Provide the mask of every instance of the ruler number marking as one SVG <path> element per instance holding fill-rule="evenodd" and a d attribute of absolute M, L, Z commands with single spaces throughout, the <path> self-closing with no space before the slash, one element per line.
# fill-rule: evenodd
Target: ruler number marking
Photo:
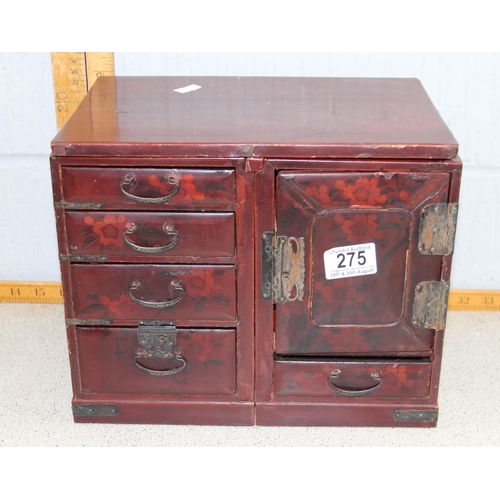
<path fill-rule="evenodd" d="M 52 67 L 54 86 L 54 95 L 57 129 L 60 130 L 63 125 L 72 114 L 81 102 L 97 77 L 108 75 L 114 75 L 114 58 L 113 53 L 57 52 L 52 52 Z M 92 68 L 89 67 L 89 61 L 91 61 Z"/>
<path fill-rule="evenodd" d="M 450 293 L 449 308 L 452 310 L 477 311 L 500 311 L 500 291 L 490 291 L 486 290 L 482 291 L 451 290 Z"/>

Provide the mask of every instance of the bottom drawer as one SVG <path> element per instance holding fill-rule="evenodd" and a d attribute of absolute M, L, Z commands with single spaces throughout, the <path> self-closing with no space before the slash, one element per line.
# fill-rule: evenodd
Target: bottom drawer
<path fill-rule="evenodd" d="M 408 399 L 429 397 L 429 391 L 432 365 L 430 361 L 390 360 L 383 361 L 379 359 L 371 361 L 350 360 L 332 361 L 303 360 L 299 361 L 276 361 L 274 365 L 274 391 L 276 396 L 283 396 L 325 398 L 342 398 L 346 400 L 354 398 L 373 399 L 384 399 L 401 398 Z"/>
<path fill-rule="evenodd" d="M 79 364 L 80 386 L 82 393 L 109 394 L 160 394 L 221 395 L 234 394 L 236 390 L 235 330 L 210 329 L 176 329 L 172 347 L 164 345 L 160 348 L 171 353 L 170 357 L 148 357 L 144 345 L 140 345 L 137 328 L 115 328 L 76 327 Z M 155 351 L 150 346 L 149 351 Z"/>

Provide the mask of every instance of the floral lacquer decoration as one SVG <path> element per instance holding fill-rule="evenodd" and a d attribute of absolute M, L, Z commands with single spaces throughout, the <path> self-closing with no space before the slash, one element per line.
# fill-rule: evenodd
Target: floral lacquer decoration
<path fill-rule="evenodd" d="M 407 371 L 407 367 L 404 365 L 393 365 L 386 368 L 387 379 L 387 383 L 391 384 L 394 387 L 395 391 L 409 392 L 413 387 L 415 383 L 414 379 L 416 374 L 408 375 Z"/>
<path fill-rule="evenodd" d="M 113 216 L 115 215 L 107 215 L 101 220 L 94 220 L 94 218 L 90 216 L 86 216 L 84 219 L 85 224 L 90 227 L 79 234 L 88 236 L 83 243 L 83 247 L 87 248 L 97 241 L 99 241 L 102 246 L 106 247 L 111 245 L 117 247 L 122 247 L 124 244 L 122 236 L 126 228 L 126 217 L 123 215 Z"/>
<path fill-rule="evenodd" d="M 384 231 L 378 228 L 376 215 L 366 214 L 356 214 L 350 219 L 345 218 L 341 215 L 335 215 L 334 219 L 335 223 L 339 225 L 346 236 L 347 241 L 350 243 L 361 243 L 373 240 L 374 239 L 382 239 L 384 236 Z"/>
<path fill-rule="evenodd" d="M 121 295 L 118 300 L 112 300 L 105 296 L 100 296 L 99 299 L 100 303 L 107 309 L 113 313 L 117 315 L 122 313 L 125 311 L 129 311 L 131 307 L 130 302 L 127 296 Z"/>
<path fill-rule="evenodd" d="M 305 189 L 305 193 L 314 198 L 319 200 L 322 206 L 327 206 L 330 202 L 330 197 L 328 191 L 327 185 L 322 185 L 318 188 L 314 187 L 308 187 Z"/>
<path fill-rule="evenodd" d="M 343 196 L 349 201 L 351 205 L 375 206 L 384 204 L 387 200 L 387 196 L 383 194 L 379 186 L 379 180 L 374 177 L 369 179 L 362 177 L 355 180 L 355 182 L 349 184 L 342 180 L 337 180 L 335 183 L 335 187 L 341 191 Z"/>
<path fill-rule="evenodd" d="M 194 178 L 192 174 L 186 174 L 182 176 L 181 182 L 181 186 L 185 191 L 185 200 L 188 201 L 193 200 L 200 201 L 205 199 L 205 195 L 197 191 L 196 187 L 193 182 Z"/>
<path fill-rule="evenodd" d="M 179 184 L 181 189 L 182 197 L 182 201 L 192 201 L 190 200 L 200 201 L 205 199 L 205 195 L 198 191 L 194 183 L 194 176 L 190 173 L 186 173 L 180 177 Z M 162 189 L 165 183 L 156 175 L 153 175 L 148 178 L 149 185 L 160 190 Z"/>
<path fill-rule="evenodd" d="M 364 207 L 372 207 L 376 208 L 388 206 L 393 207 L 407 207 L 419 202 L 419 196 L 425 194 L 427 184 L 426 179 L 413 177 L 408 175 L 395 174 L 364 176 L 352 176 L 342 175 L 341 179 L 336 175 L 325 180 L 328 182 L 318 185 L 314 185 L 316 180 L 307 178 L 297 179 L 299 188 L 322 208 L 331 208 L 339 206 Z"/>
<path fill-rule="evenodd" d="M 213 353 L 215 349 L 213 339 L 210 335 L 191 333 L 191 340 L 189 352 L 191 357 L 201 362 L 206 366 L 208 361 L 209 361 L 214 357 Z"/>

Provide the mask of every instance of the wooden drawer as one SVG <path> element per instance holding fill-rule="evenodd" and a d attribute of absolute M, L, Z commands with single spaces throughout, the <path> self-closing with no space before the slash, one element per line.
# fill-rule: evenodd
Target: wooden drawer
<path fill-rule="evenodd" d="M 274 387 L 276 396 L 308 397 L 349 400 L 386 399 L 420 399 L 429 397 L 429 391 L 431 372 L 431 361 L 389 360 L 383 361 L 379 360 L 367 361 L 354 359 L 346 361 L 278 361 L 274 362 Z"/>
<path fill-rule="evenodd" d="M 182 322 L 225 321 L 234 321 L 236 317 L 235 296 L 235 271 L 234 266 L 137 264 L 133 265 L 111 264 L 73 264 L 70 269 L 71 281 L 73 289 L 75 317 L 81 319 L 103 319 L 118 322 L 123 320 L 134 321 L 149 319 L 163 319 Z"/>
<path fill-rule="evenodd" d="M 175 342 L 169 358 L 153 357 L 147 359 L 141 354 L 138 339 L 137 328 L 101 328 L 77 327 L 76 332 L 80 370 L 80 388 L 83 394 L 160 394 L 226 395 L 235 393 L 236 389 L 235 330 L 177 329 Z"/>
<path fill-rule="evenodd" d="M 234 257 L 235 249 L 235 230 L 234 213 L 146 212 L 69 212 L 65 212 L 68 243 L 68 255 L 73 256 L 96 255 L 106 256 L 110 261 L 119 261 L 130 260 L 130 257 L 142 257 L 155 260 L 173 257 L 193 257 L 197 259 L 215 257 Z"/>
<path fill-rule="evenodd" d="M 62 167 L 62 184 L 63 200 L 66 204 L 83 203 L 97 204 L 99 208 L 109 209 L 129 207 L 146 210 L 168 208 L 191 210 L 213 206 L 230 206 L 235 204 L 235 186 L 234 171 L 230 169 L 151 168 L 132 167 L 128 168 L 80 167 Z"/>

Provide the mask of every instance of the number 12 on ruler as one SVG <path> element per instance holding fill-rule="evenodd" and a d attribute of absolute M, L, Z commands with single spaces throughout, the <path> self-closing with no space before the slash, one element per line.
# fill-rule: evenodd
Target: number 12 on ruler
<path fill-rule="evenodd" d="M 376 248 L 374 243 L 365 243 L 365 244 L 336 247 L 328 250 L 324 252 L 325 277 L 329 280 L 345 278 L 373 274 L 377 273 Z"/>

